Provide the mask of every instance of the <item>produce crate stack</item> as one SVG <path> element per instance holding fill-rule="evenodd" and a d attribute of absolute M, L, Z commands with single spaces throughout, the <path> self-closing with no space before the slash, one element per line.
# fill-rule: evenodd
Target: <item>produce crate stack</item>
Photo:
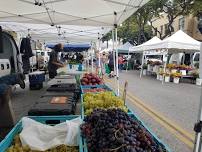
<path fill-rule="evenodd" d="M 77 85 L 69 84 L 62 84 L 52 85 L 42 97 L 38 100 L 34 106 L 29 112 L 30 118 L 45 124 L 53 125 L 75 118 L 80 117 L 83 121 L 78 132 L 79 148 L 71 147 L 74 151 L 69 152 L 109 152 L 113 151 L 120 152 L 134 152 L 132 151 L 141 152 L 170 152 L 170 149 L 156 137 L 140 119 L 130 109 L 125 103 L 121 97 L 117 96 L 113 90 L 109 86 L 105 85 L 101 78 L 91 73 L 89 74 L 84 74 L 80 81 L 82 85 L 78 89 Z M 0 151 L 3 152 L 12 144 L 14 137 L 22 131 L 22 121 L 19 121 L 17 124 L 0 144 Z M 69 107 L 73 107 L 72 103 L 76 103 L 79 97 L 81 98 L 81 113 L 79 116 L 75 115 L 70 115 L 74 113 Z M 56 97 L 62 101 L 57 101 Z M 58 102 L 62 102 L 61 106 Z M 69 105 L 62 104 L 64 102 Z M 45 116 L 37 116 L 39 115 L 47 115 Z M 56 106 L 53 109 L 52 105 Z M 62 115 L 60 116 L 53 116 L 55 115 Z M 61 151 L 55 150 L 59 152 Z"/>
<path fill-rule="evenodd" d="M 0 146 L 0 151 L 3 152 L 24 152 L 24 151 L 31 152 L 29 148 L 30 147 L 24 147 L 22 148 L 18 135 L 19 135 L 23 128 L 22 124 L 22 120 L 21 119 L 9 133 L 4 140 L 1 141 Z M 75 115 L 72 115 L 68 116 L 34 116 L 28 117 L 34 120 L 43 124 L 47 124 L 48 125 L 53 126 L 60 123 L 64 122 L 67 120 L 71 120 L 80 117 L 80 116 Z M 62 146 L 58 146 L 56 151 L 56 148 L 49 149 L 50 152 L 55 151 L 59 152 L 63 152 L 65 148 L 66 149 L 70 149 L 67 151 L 72 152 L 83 152 L 82 138 L 80 138 L 80 134 L 78 135 L 79 143 L 79 147 Z"/>
<path fill-rule="evenodd" d="M 104 84 L 103 80 L 95 74 L 89 73 L 90 74 L 86 73 L 85 73 L 83 77 L 81 79 L 81 85 L 86 86 L 87 85 L 91 86 L 91 85 L 95 86 L 96 85 L 100 85 Z"/>
<path fill-rule="evenodd" d="M 81 99 L 82 105 L 81 109 L 82 113 L 81 114 L 84 122 L 81 126 L 81 131 L 84 143 L 84 152 L 105 151 L 129 152 L 136 151 L 141 152 L 145 151 L 158 152 L 170 152 L 170 149 L 156 136 L 151 132 L 148 128 L 127 106 L 121 98 L 116 96 L 116 95 L 109 86 L 105 85 L 81 85 Z M 87 75 L 83 76 L 88 79 Z M 83 82 L 83 79 L 80 81 Z"/>
<path fill-rule="evenodd" d="M 28 115 L 31 116 L 41 116 L 58 115 L 70 115 L 75 114 L 76 103 L 74 98 L 74 94 L 72 92 L 70 96 L 70 94 L 67 96 L 49 96 L 41 97 L 28 112 Z"/>

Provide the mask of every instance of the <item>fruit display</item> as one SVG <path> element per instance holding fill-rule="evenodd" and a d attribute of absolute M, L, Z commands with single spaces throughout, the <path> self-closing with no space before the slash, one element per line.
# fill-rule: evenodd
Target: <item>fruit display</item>
<path fill-rule="evenodd" d="M 97 94 L 92 93 L 88 93 L 84 94 L 83 100 L 84 112 L 85 115 L 89 115 L 93 110 L 98 108 L 100 109 L 104 109 L 117 108 L 121 109 L 126 112 L 128 111 L 127 107 L 124 105 L 124 101 L 119 97 L 115 96 L 113 92 L 107 91 L 105 92 L 101 92 Z"/>
<path fill-rule="evenodd" d="M 17 135 L 14 137 L 13 144 L 5 151 L 8 152 L 41 152 L 43 151 L 32 150 L 27 146 L 23 147 L 21 143 L 19 135 Z M 44 151 L 45 152 L 79 152 L 79 148 L 77 147 L 62 145 L 61 145 L 59 146 L 58 146 L 54 148 Z"/>
<path fill-rule="evenodd" d="M 89 74 L 85 73 L 87 74 L 84 74 L 84 76 L 81 80 L 81 84 L 84 85 L 99 85 L 103 84 L 103 82 L 101 78 L 100 78 L 96 75 L 91 73 Z"/>
<path fill-rule="evenodd" d="M 93 93 L 106 91 L 106 89 L 102 88 L 95 88 L 93 89 L 83 89 L 84 94 L 85 93 L 92 92 Z"/>
<path fill-rule="evenodd" d="M 82 135 L 86 140 L 87 145 L 88 149 L 88 152 L 166 152 L 166 149 L 154 139 L 150 133 L 135 119 L 134 119 L 121 110 L 119 109 L 110 109 L 106 110 L 102 109 L 96 109 L 88 116 L 84 119 L 85 123 L 81 125 L 81 131 Z"/>

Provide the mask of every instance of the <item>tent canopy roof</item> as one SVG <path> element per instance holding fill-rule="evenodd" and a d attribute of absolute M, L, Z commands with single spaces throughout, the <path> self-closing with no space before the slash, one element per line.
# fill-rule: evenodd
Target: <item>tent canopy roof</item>
<path fill-rule="evenodd" d="M 128 53 L 130 47 L 134 47 L 133 46 L 131 43 L 127 42 L 126 43 L 122 45 L 118 48 L 118 52 L 121 53 Z"/>
<path fill-rule="evenodd" d="M 200 51 L 200 42 L 194 39 L 182 31 L 180 30 L 171 36 L 158 43 L 153 44 L 149 45 L 147 50 L 151 50 L 164 49 L 168 49 L 169 52 L 177 53 L 178 52 L 191 52 Z"/>
<path fill-rule="evenodd" d="M 143 50 L 147 50 L 148 47 L 147 46 L 157 43 L 161 42 L 163 40 L 160 39 L 156 36 L 146 42 L 140 45 L 132 47 L 129 48 L 129 52 L 138 52 L 136 53 L 140 52 L 138 53 L 145 51 Z"/>
<path fill-rule="evenodd" d="M 0 22 L 8 22 L 12 21 L 13 22 L 30 23 L 54 25 L 76 25 L 99 26 L 114 26 L 114 24 L 118 24 L 118 25 L 124 21 L 130 16 L 139 8 L 150 0 L 36 0 L 38 1 L 30 0 L 0 0 Z"/>
<path fill-rule="evenodd" d="M 89 26 L 81 26 L 65 25 L 54 27 L 44 24 L 27 24 L 23 23 L 7 22 L 0 22 L 0 27 L 1 25 L 3 29 L 11 31 L 14 31 L 18 33 L 23 37 L 23 36 L 27 36 L 28 32 L 30 34 L 33 40 L 39 40 L 46 43 L 61 42 L 65 43 L 68 42 L 75 43 L 79 43 L 95 41 L 98 39 L 98 33 L 101 33 L 101 36 L 106 34 L 106 33 L 110 31 L 111 27 L 101 27 L 95 26 L 97 27 Z"/>
<path fill-rule="evenodd" d="M 63 50 L 64 48 L 64 52 L 70 52 L 72 51 L 77 52 L 86 51 L 92 46 L 89 44 L 65 44 Z M 55 45 L 56 44 L 47 44 L 46 47 L 53 49 Z"/>

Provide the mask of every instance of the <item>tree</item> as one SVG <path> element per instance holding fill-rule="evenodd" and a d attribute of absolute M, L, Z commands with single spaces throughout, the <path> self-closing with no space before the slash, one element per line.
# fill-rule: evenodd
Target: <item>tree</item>
<path fill-rule="evenodd" d="M 191 13 L 195 16 L 199 17 L 199 15 L 202 15 L 202 0 L 195 0 L 191 7 Z"/>
<path fill-rule="evenodd" d="M 165 36 L 164 37 L 168 36 L 168 35 L 170 36 L 174 30 L 173 23 L 176 18 L 181 15 L 185 15 L 189 14 L 191 9 L 191 5 L 193 2 L 193 0 L 168 0 L 163 6 L 162 8 L 161 8 L 164 13 L 166 13 L 168 21 L 167 31 Z"/>

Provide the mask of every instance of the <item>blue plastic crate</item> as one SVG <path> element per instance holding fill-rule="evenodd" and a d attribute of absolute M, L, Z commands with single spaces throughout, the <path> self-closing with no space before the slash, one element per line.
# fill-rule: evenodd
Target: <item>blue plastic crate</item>
<path fill-rule="evenodd" d="M 106 90 L 107 91 L 113 91 L 110 87 L 104 84 L 105 85 L 83 85 L 79 86 L 81 87 L 81 93 L 84 94 L 84 90 L 87 89 L 94 89 L 101 88 Z"/>
<path fill-rule="evenodd" d="M 171 151 L 166 144 L 163 143 L 150 129 L 140 120 L 138 116 L 137 116 L 133 113 L 131 114 L 129 114 L 129 116 L 136 120 L 138 123 L 139 121 L 139 124 L 147 130 L 153 138 L 154 141 L 163 148 L 165 152 L 171 152 Z M 83 139 L 84 143 L 83 145 L 84 152 L 88 152 L 87 143 L 86 145 L 85 139 L 86 138 Z"/>
<path fill-rule="evenodd" d="M 67 120 L 69 120 L 79 117 L 78 115 L 70 115 L 68 116 L 32 116 L 28 117 L 30 118 L 37 121 L 42 123 L 45 124 L 53 125 L 64 122 Z M 22 121 L 20 120 L 15 126 L 8 134 L 0 143 L 0 152 L 5 152 L 11 144 L 15 135 L 21 132 L 22 128 Z M 79 152 L 83 152 L 84 144 L 83 140 L 80 136 L 79 138 Z"/>

